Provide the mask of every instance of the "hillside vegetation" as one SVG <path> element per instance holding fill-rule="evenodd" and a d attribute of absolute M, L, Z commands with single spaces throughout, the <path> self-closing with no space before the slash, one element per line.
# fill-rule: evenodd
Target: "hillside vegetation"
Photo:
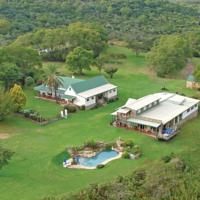
<path fill-rule="evenodd" d="M 8 1 L 2 0 L 0 3 L 0 28 L 1 26 L 0 35 L 0 43 L 4 44 L 14 39 L 18 36 L 27 32 L 30 32 L 42 27 L 47 28 L 58 27 L 78 21 L 97 22 L 105 26 L 109 34 L 110 38 L 119 38 L 124 39 L 127 37 L 133 37 L 137 39 L 146 38 L 150 43 L 160 35 L 185 32 L 199 29 L 199 12 L 194 7 L 190 7 L 185 5 L 181 5 L 166 1 L 160 0 L 106 0 L 102 1 L 96 0 L 89 0 L 85 1 L 79 0 L 70 0 L 66 1 L 62 0 L 57 0 L 51 1 L 45 0 L 41 1 L 19 0 Z"/>

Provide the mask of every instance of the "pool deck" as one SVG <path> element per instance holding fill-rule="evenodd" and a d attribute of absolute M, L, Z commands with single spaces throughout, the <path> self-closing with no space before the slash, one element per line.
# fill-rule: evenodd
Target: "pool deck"
<path fill-rule="evenodd" d="M 81 165 L 69 165 L 71 166 L 67 166 L 67 168 L 74 169 L 97 169 L 96 165 L 95 167 L 88 167 Z M 122 152 L 118 152 L 120 153 L 116 156 L 112 158 L 108 159 L 101 163 L 103 165 L 105 165 L 110 162 L 114 160 L 118 159 L 122 157 Z"/>

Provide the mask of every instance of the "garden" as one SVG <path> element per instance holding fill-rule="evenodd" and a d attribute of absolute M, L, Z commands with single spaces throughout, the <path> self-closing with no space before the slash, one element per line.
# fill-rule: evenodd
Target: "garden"
<path fill-rule="evenodd" d="M 140 146 L 134 145 L 133 140 L 129 140 L 125 141 L 123 139 L 119 138 L 115 142 L 111 143 L 107 143 L 100 141 L 93 141 L 93 140 L 85 142 L 84 145 L 76 147 L 68 147 L 67 150 L 67 154 L 71 157 L 68 159 L 65 158 L 63 162 L 63 167 L 67 168 L 86 169 L 98 169 L 102 168 L 109 162 L 113 160 L 118 159 L 122 157 L 126 159 L 136 159 L 140 157 L 141 155 L 141 151 L 139 147 Z"/>
<path fill-rule="evenodd" d="M 147 169 L 154 164 L 156 165 L 157 161 L 173 152 L 183 156 L 184 160 L 191 165 L 198 168 L 200 164 L 199 154 L 200 154 L 199 146 L 200 144 L 199 117 L 184 125 L 179 135 L 167 143 L 158 141 L 134 131 L 114 128 L 109 123 L 111 119 L 110 112 L 124 104 L 129 97 L 138 98 L 151 93 L 160 91 L 163 87 L 167 88 L 170 92 L 179 92 L 189 96 L 195 96 L 199 94 L 196 90 L 185 89 L 185 80 L 179 79 L 166 79 L 158 78 L 147 68 L 145 55 L 135 56 L 131 50 L 123 47 L 112 46 L 107 50 L 111 53 L 122 53 L 126 55 L 126 59 L 121 60 L 121 64 L 114 63 L 109 65 L 116 65 L 119 69 L 112 80 L 108 78 L 110 82 L 119 86 L 119 100 L 104 107 L 86 111 L 80 111 L 68 118 L 68 120 L 60 120 L 47 126 L 41 126 L 31 121 L 15 115 L 10 116 L 0 124 L 0 134 L 8 134 L 10 138 L 0 140 L 2 146 L 15 152 L 9 164 L 0 171 L 0 186 L 0 199 L 9 200 L 14 198 L 24 200 L 30 200 L 41 199 L 47 196 L 57 196 L 70 194 L 78 191 L 95 183 L 102 184 L 114 180 L 120 175 L 127 176 L 135 170 L 139 168 L 143 168 Z M 106 143 L 111 143 L 120 137 L 126 141 L 130 139 L 142 149 L 142 155 L 136 162 L 128 159 L 117 159 L 112 161 L 101 170 L 70 170 L 63 168 L 62 164 L 66 151 L 61 154 L 67 147 L 78 147 L 83 145 L 87 141 L 102 141 Z M 29 88 L 24 91 L 27 97 L 27 103 L 25 109 L 31 109 L 39 112 L 45 118 L 56 116 L 62 108 L 57 103 L 37 99 L 32 89 Z M 98 70 L 91 70 L 84 76 L 79 77 L 85 79 L 99 74 Z M 70 74 L 63 63 L 57 63 L 59 70 L 64 74 Z M 129 147 L 125 152 L 129 153 Z"/>

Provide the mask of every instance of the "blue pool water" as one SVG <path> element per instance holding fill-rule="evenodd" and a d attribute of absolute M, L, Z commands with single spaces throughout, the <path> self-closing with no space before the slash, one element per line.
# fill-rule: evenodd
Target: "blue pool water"
<path fill-rule="evenodd" d="M 119 153 L 113 150 L 110 151 L 103 151 L 97 154 L 96 156 L 88 158 L 84 158 L 79 156 L 76 157 L 77 161 L 78 164 L 88 167 L 95 167 L 100 164 L 109 159 L 116 157 L 118 154 Z"/>

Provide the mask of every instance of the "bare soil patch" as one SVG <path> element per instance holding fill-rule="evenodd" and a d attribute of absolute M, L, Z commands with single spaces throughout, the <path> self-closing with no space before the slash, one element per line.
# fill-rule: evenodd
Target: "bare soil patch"
<path fill-rule="evenodd" d="M 0 140 L 7 139 L 11 136 L 10 135 L 6 133 L 0 133 Z"/>

